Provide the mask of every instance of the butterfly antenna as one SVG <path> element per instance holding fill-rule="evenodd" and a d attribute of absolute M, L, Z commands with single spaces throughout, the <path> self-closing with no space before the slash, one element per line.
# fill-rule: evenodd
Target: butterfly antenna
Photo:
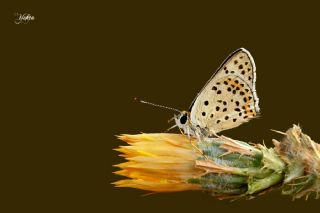
<path fill-rule="evenodd" d="M 181 111 L 177 109 L 170 107 L 165 106 L 157 104 L 156 104 L 149 102 L 136 98 L 134 98 L 134 100 L 139 101 L 141 103 L 151 105 L 157 107 L 163 108 L 174 111 L 181 113 Z"/>

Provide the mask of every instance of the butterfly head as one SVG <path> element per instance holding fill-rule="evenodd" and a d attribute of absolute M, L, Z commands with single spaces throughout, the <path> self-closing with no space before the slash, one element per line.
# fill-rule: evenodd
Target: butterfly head
<path fill-rule="evenodd" d="M 184 129 L 189 125 L 189 117 L 190 113 L 186 111 L 182 111 L 182 112 L 179 113 L 181 114 L 175 115 L 175 120 L 176 124 L 179 128 Z"/>

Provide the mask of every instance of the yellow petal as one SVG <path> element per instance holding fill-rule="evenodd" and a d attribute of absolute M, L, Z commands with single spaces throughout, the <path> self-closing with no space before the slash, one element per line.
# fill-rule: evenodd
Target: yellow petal
<path fill-rule="evenodd" d="M 188 179 L 200 176 L 205 173 L 205 169 L 196 168 L 195 163 L 200 154 L 197 151 L 192 145 L 196 140 L 180 134 L 172 134 L 163 133 L 159 134 L 148 134 L 126 135 L 117 136 L 118 138 L 128 143 L 128 146 L 121 146 L 114 150 L 121 152 L 123 157 L 129 161 L 114 166 L 121 168 L 122 170 L 113 173 L 130 178 L 125 180 L 120 180 L 114 183 L 118 187 L 129 187 L 158 192 L 168 192 L 190 190 L 196 190 L 200 189 L 200 185 L 188 183 Z"/>

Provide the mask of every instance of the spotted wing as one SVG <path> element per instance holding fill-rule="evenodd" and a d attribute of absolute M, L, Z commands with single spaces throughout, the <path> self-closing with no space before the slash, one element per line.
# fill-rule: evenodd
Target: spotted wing
<path fill-rule="evenodd" d="M 248 51 L 242 48 L 241 48 L 230 55 L 201 91 L 195 100 L 191 108 L 191 114 L 190 116 L 192 125 L 195 126 L 206 129 L 210 132 L 218 133 L 218 132 L 236 127 L 245 122 L 257 116 L 258 112 L 259 112 L 258 99 L 255 89 L 255 80 L 256 76 L 255 69 L 255 65 L 253 59 Z"/>

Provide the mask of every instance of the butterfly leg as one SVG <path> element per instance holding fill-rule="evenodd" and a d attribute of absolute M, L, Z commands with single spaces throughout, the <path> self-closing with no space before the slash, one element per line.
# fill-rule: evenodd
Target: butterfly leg
<path fill-rule="evenodd" d="M 190 130 L 191 129 L 187 128 L 187 134 L 190 139 Z"/>
<path fill-rule="evenodd" d="M 176 125 L 174 125 L 170 127 L 163 132 L 168 132 L 172 129 L 178 126 Z"/>
<path fill-rule="evenodd" d="M 179 130 L 181 134 L 184 134 L 183 130 L 179 127 Z"/>
<path fill-rule="evenodd" d="M 208 133 L 208 137 L 215 138 L 213 137 L 219 138 L 220 136 L 216 134 L 216 132 L 212 130 L 209 130 Z"/>
<path fill-rule="evenodd" d="M 176 119 L 176 116 L 175 116 L 171 118 L 167 121 L 169 123 Z"/>
<path fill-rule="evenodd" d="M 189 137 L 190 143 L 194 148 L 195 150 L 201 154 L 204 158 L 208 160 L 208 157 L 205 155 L 204 154 L 200 148 L 199 148 L 197 144 L 192 141 L 194 140 L 191 140 L 191 137 Z M 200 140 L 201 141 L 199 134 L 197 137 L 199 143 Z M 187 131 L 189 132 L 189 127 Z"/>

